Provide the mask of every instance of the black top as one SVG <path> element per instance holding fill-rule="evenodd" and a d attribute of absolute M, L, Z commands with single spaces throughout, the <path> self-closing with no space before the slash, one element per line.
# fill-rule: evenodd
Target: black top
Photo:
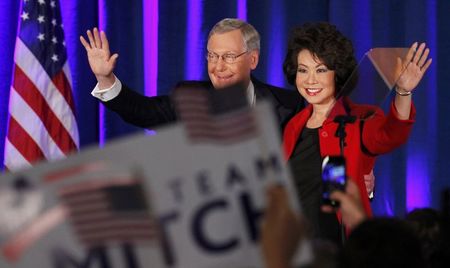
<path fill-rule="evenodd" d="M 340 243 L 341 240 L 339 223 L 335 214 L 329 214 L 321 212 L 320 208 L 321 204 L 322 180 L 322 158 L 320 154 L 320 149 L 318 129 L 311 129 L 305 127 L 302 132 L 299 138 L 289 161 L 289 163 L 294 179 L 294 183 L 297 189 L 299 200 L 302 207 L 304 216 L 310 223 L 313 237 L 328 239 Z"/>

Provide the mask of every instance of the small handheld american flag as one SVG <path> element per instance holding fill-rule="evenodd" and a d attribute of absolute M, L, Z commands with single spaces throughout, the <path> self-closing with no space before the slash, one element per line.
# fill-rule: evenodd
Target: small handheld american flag
<path fill-rule="evenodd" d="M 205 88 L 199 88 L 197 83 L 183 85 L 175 90 L 174 96 L 174 100 L 178 115 L 184 125 L 189 140 L 194 143 L 230 144 L 245 140 L 254 137 L 258 134 L 258 124 L 251 108 L 248 104 L 247 98 L 244 89 L 238 85 L 218 90 L 213 90 Z"/>
<path fill-rule="evenodd" d="M 69 218 L 76 235 L 83 244 L 89 247 L 93 247 L 113 242 L 127 242 L 132 243 L 153 241 L 156 237 L 156 227 L 155 222 L 151 217 L 146 198 L 139 179 L 129 178 L 114 178 L 106 180 L 87 181 L 62 188 L 59 193 L 61 199 L 68 209 L 69 213 Z"/>

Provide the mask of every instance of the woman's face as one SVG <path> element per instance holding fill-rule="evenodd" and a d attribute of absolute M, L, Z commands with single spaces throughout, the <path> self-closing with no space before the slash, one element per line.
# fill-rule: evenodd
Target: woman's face
<path fill-rule="evenodd" d="M 317 105 L 330 105 L 334 103 L 335 99 L 335 72 L 328 69 L 319 58 L 313 56 L 309 50 L 301 50 L 297 57 L 298 67 L 296 77 L 296 85 L 299 92 L 310 104 Z"/>

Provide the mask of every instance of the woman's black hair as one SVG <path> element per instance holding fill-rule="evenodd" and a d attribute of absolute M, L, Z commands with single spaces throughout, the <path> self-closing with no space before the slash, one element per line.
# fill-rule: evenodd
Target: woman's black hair
<path fill-rule="evenodd" d="M 352 86 L 346 85 L 346 92 L 341 92 L 345 84 L 355 69 L 357 64 L 354 54 L 354 50 L 351 41 L 338 31 L 335 26 L 326 22 L 321 22 L 317 23 L 308 23 L 294 29 L 289 40 L 288 49 L 283 66 L 283 70 L 287 79 L 290 84 L 295 86 L 296 76 L 298 68 L 298 54 L 303 50 L 307 50 L 324 63 L 328 69 L 335 71 L 335 79 L 336 95 L 343 93 L 346 95 L 350 92 L 356 81 L 351 82 Z"/>

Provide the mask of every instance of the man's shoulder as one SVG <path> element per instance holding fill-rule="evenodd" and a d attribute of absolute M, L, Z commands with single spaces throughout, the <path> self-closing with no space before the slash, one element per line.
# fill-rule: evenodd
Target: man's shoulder
<path fill-rule="evenodd" d="M 184 88 L 193 89 L 211 89 L 212 87 L 212 83 L 209 81 L 188 80 L 183 80 L 185 81 L 180 81 L 175 85 L 174 89 Z"/>
<path fill-rule="evenodd" d="M 260 93 L 264 97 L 273 97 L 276 101 L 284 106 L 293 108 L 298 107 L 300 103 L 304 103 L 303 102 L 302 98 L 298 91 L 284 88 L 264 83 L 252 77 L 252 81 L 254 85 L 255 91 L 260 91 L 256 94 Z"/>

